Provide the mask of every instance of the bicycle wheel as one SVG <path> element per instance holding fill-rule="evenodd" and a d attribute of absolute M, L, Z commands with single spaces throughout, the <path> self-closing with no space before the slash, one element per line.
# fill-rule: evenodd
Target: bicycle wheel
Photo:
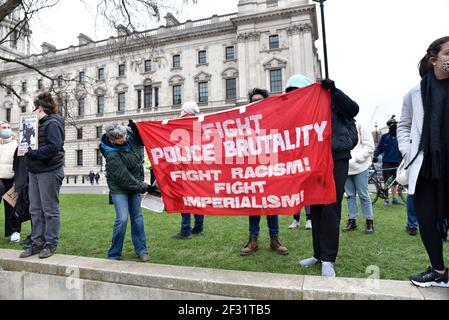
<path fill-rule="evenodd" d="M 399 185 L 398 186 L 398 194 L 400 198 L 404 204 L 407 204 L 408 189 L 407 186 Z"/>
<path fill-rule="evenodd" d="M 380 187 L 378 183 L 371 177 L 370 176 L 368 183 L 368 185 L 370 196 L 372 200 L 372 204 L 375 204 L 379 197 L 380 193 Z"/>

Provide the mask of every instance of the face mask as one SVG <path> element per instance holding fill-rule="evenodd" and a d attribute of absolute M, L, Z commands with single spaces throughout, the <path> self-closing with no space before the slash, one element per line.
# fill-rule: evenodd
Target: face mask
<path fill-rule="evenodd" d="M 449 73 L 449 60 L 445 60 L 442 64 L 442 70 L 447 73 Z"/>
<path fill-rule="evenodd" d="M 12 130 L 10 129 L 5 129 L 1 131 L 0 135 L 2 139 L 8 139 L 12 137 Z"/>

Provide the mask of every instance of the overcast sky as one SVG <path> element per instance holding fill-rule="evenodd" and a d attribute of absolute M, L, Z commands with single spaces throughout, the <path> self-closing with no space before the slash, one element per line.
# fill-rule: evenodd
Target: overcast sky
<path fill-rule="evenodd" d="M 325 12 L 330 78 L 334 79 L 337 86 L 359 103 L 361 110 L 358 118 L 374 128 L 376 121 L 380 127 L 384 126 L 390 115 L 394 114 L 399 118 L 403 95 L 420 81 L 417 65 L 431 42 L 437 38 L 449 35 L 449 0 L 327 0 L 325 4 Z M 77 35 L 82 32 L 97 40 L 109 37 L 111 31 L 105 31 L 101 24 L 94 25 L 95 17 L 90 9 L 86 10 L 80 2 L 71 0 L 62 0 L 61 4 L 54 8 L 44 12 L 40 16 L 32 25 L 33 31 L 33 51 L 39 52 L 41 43 L 45 41 L 56 45 L 58 49 L 77 44 Z M 214 14 L 220 15 L 237 11 L 238 0 L 199 0 L 196 6 L 186 5 L 178 16 L 179 20 L 206 18 Z M 321 30 L 320 24 L 320 39 L 316 42 L 320 57 L 323 61 Z"/>

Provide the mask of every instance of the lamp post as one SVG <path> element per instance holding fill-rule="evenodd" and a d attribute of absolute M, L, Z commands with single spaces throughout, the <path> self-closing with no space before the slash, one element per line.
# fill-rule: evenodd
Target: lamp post
<path fill-rule="evenodd" d="M 323 46 L 324 57 L 325 75 L 326 79 L 329 79 L 328 63 L 327 54 L 326 31 L 325 28 L 324 6 L 324 2 L 327 0 L 314 0 L 312 1 L 320 3 L 321 15 L 322 28 Z"/>
<path fill-rule="evenodd" d="M 375 130 L 376 142 L 375 140 L 377 146 L 378 142 L 378 126 L 376 121 L 375 126 Z"/>

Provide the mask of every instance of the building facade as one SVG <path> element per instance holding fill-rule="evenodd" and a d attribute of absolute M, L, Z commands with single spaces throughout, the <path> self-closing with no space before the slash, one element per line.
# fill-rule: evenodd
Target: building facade
<path fill-rule="evenodd" d="M 247 92 L 255 87 L 264 88 L 274 95 L 283 92 L 288 78 L 293 74 L 303 74 L 314 80 L 321 79 L 321 66 L 314 43 L 318 38 L 315 5 L 306 0 L 239 0 L 238 13 L 226 15 L 215 15 L 209 18 L 181 23 L 169 13 L 165 18 L 167 23 L 157 29 L 131 34 L 124 28 L 118 28 L 117 35 L 101 41 L 94 41 L 84 34 L 78 36 L 78 45 L 60 50 L 48 43 L 42 44 L 42 54 L 26 55 L 22 60 L 54 78 L 53 88 L 58 96 L 61 111 L 66 118 L 66 175 L 84 174 L 90 170 L 103 171 L 104 165 L 98 149 L 98 143 L 105 124 L 115 121 L 126 123 L 131 119 L 138 121 L 160 120 L 179 116 L 182 103 L 195 100 L 199 105 L 202 113 L 215 112 L 248 103 Z M 21 114 L 32 112 L 34 98 L 42 91 L 50 87 L 51 81 L 28 69 L 9 63 L 0 65 L 0 78 L 20 92 L 22 97 L 20 101 L 5 89 L 0 89 L 0 119 L 9 120 L 16 129 Z"/>

